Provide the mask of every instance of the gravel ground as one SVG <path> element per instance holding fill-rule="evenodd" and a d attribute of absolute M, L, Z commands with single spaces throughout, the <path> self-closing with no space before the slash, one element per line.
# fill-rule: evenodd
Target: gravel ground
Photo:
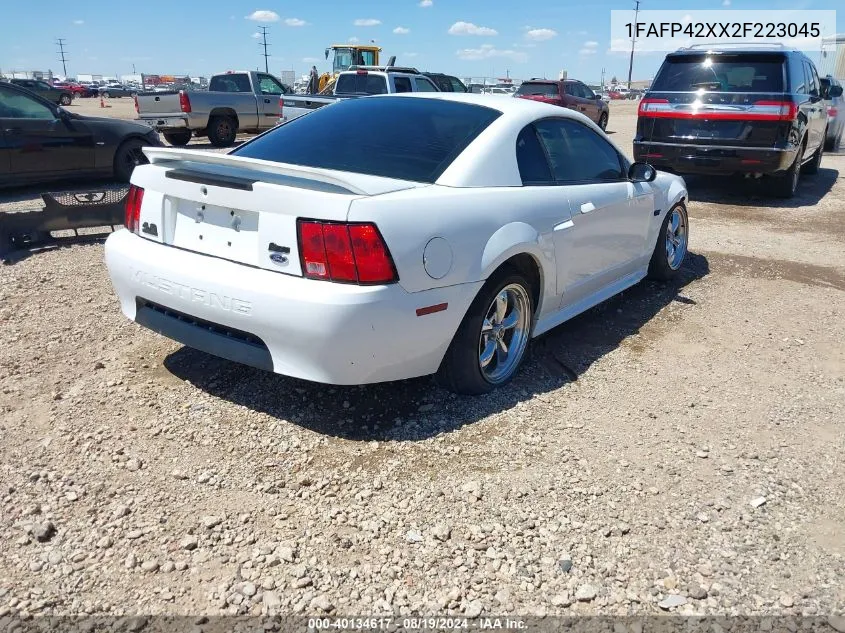
<path fill-rule="evenodd" d="M 425 379 L 358 388 L 331 388 L 252 370 L 181 347 L 125 320 L 117 308 L 98 243 L 47 250 L 0 269 L 0 520 L 0 614 L 188 614 L 281 613 L 388 614 L 787 614 L 824 616 L 831 630 L 845 631 L 845 479 L 842 410 L 845 403 L 845 157 L 826 155 L 819 175 L 805 178 L 794 201 L 771 200 L 763 188 L 690 178 L 691 254 L 680 281 L 668 286 L 645 282 L 534 342 L 526 365 L 513 384 L 485 398 L 453 397 Z M 620 146 L 630 152 L 636 104 L 613 104 L 610 128 Z M 0 211 L 25 202 L 27 191 L 0 197 Z"/>

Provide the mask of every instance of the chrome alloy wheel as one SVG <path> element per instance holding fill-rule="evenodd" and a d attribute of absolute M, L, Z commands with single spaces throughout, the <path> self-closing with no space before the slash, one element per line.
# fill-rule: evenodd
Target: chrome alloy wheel
<path fill-rule="evenodd" d="M 482 375 L 490 384 L 497 384 L 508 380 L 517 368 L 527 346 L 530 329 L 530 299 L 525 288 L 518 284 L 509 284 L 500 291 L 489 307 L 482 323 L 479 344 L 479 363 Z"/>
<path fill-rule="evenodd" d="M 666 251 L 668 266 L 673 270 L 677 270 L 683 263 L 687 250 L 687 242 L 688 238 L 687 225 L 687 216 L 685 208 L 681 205 L 677 205 L 670 211 L 671 215 L 666 230 Z"/>

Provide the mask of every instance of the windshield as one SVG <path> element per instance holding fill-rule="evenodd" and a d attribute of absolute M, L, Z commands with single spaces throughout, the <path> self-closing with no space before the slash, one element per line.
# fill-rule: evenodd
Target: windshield
<path fill-rule="evenodd" d="M 282 125 L 232 151 L 233 155 L 290 164 L 344 171 L 419 182 L 433 183 L 462 151 L 502 113 L 487 107 L 436 99 L 417 99 L 385 96 L 374 99 L 354 99 L 341 101 L 329 107 L 324 107 Z"/>
<path fill-rule="evenodd" d="M 667 57 L 651 87 L 651 91 L 660 92 L 708 90 L 726 92 L 759 92 L 763 93 L 782 92 L 784 88 L 783 71 L 783 57 L 753 55 L 717 56 L 716 55 Z"/>
<path fill-rule="evenodd" d="M 557 97 L 559 95 L 557 83 L 522 83 L 516 93 L 517 95 Z"/>
<path fill-rule="evenodd" d="M 333 65 L 333 72 L 335 73 L 347 70 L 352 63 L 352 49 L 336 49 Z"/>

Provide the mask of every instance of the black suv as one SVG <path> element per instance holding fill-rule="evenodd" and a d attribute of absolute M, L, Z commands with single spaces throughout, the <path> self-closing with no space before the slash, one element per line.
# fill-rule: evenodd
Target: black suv
<path fill-rule="evenodd" d="M 466 86 L 456 77 L 440 73 L 436 73 L 424 72 L 423 74 L 432 80 L 441 92 L 467 92 Z"/>
<path fill-rule="evenodd" d="M 814 173 L 818 170 L 823 150 L 827 120 L 823 91 L 815 66 L 804 53 L 777 45 L 745 46 L 690 47 L 667 55 L 652 84 L 640 102 L 634 148 L 634 160 L 648 162 L 661 169 L 681 174 L 765 174 L 773 176 L 774 193 L 782 197 L 793 197 L 800 172 Z"/>

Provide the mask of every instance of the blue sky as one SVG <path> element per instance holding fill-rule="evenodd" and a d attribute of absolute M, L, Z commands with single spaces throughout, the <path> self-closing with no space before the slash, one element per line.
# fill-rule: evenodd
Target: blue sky
<path fill-rule="evenodd" d="M 143 0 L 136 2 L 113 0 L 31 0 L 19 3 L 7 0 L 3 9 L 4 28 L 0 44 L 0 69 L 61 70 L 53 39 L 67 38 L 68 73 L 128 74 L 134 70 L 154 74 L 190 73 L 207 75 L 228 69 L 264 67 L 258 40 L 254 38 L 259 26 L 269 26 L 271 72 L 292 69 L 302 74 L 314 63 L 320 70 L 329 69 L 322 53 L 327 45 L 356 39 L 363 43 L 374 39 L 383 49 L 384 60 L 395 54 L 399 63 L 465 77 L 504 76 L 508 70 L 511 77 L 556 76 L 560 70 L 591 83 L 598 82 L 603 67 L 607 77 L 627 78 L 628 55 L 609 52 L 610 10 L 633 8 L 632 0 L 595 0 L 575 3 L 552 0 L 389 0 L 316 0 L 309 2 L 250 0 L 199 3 L 194 0 Z M 642 9 L 761 9 L 837 9 L 842 0 L 657 0 L 643 0 Z M 643 54 L 635 59 L 633 79 L 647 79 L 655 73 L 664 53 Z M 837 32 L 845 31 L 845 10 L 837 14 Z"/>

